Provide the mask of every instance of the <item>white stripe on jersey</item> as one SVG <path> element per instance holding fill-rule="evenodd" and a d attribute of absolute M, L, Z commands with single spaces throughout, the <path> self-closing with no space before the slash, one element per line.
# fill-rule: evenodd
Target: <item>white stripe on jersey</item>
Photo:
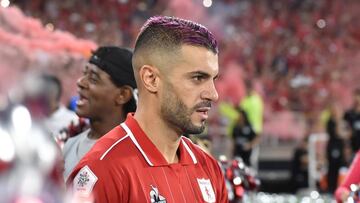
<path fill-rule="evenodd" d="M 190 155 L 195 165 L 196 163 L 197 165 L 197 160 L 194 154 L 186 143 L 183 139 L 189 139 L 185 137 L 182 137 L 182 142 L 184 145 L 186 149 Z"/>
<path fill-rule="evenodd" d="M 139 144 L 135 138 L 132 132 L 125 123 L 121 123 L 121 125 L 125 131 L 126 131 L 128 136 L 130 136 L 131 139 L 134 143 L 138 149 L 144 157 L 147 162 L 150 166 L 154 166 L 147 156 L 146 155 L 142 148 L 141 148 Z"/>
<path fill-rule="evenodd" d="M 100 160 L 104 160 L 103 159 L 112 148 L 116 146 L 114 145 L 116 145 L 123 140 L 128 137 L 129 137 L 129 134 L 127 134 L 127 135 L 123 137 L 117 141 L 108 149 L 106 151 L 101 157 Z"/>

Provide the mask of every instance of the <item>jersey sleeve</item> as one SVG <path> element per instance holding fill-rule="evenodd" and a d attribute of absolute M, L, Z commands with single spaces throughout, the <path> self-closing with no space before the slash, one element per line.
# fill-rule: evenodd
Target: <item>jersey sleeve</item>
<path fill-rule="evenodd" d="M 126 202 L 124 195 L 128 193 L 122 189 L 124 189 L 123 185 L 122 180 L 114 177 L 111 171 L 111 166 L 109 166 L 105 163 L 101 163 L 101 161 L 97 162 L 89 163 L 85 163 L 84 165 L 76 167 L 68 179 L 67 182 L 68 191 L 72 194 L 74 199 L 81 202 L 86 201 L 98 203 L 117 202 Z"/>

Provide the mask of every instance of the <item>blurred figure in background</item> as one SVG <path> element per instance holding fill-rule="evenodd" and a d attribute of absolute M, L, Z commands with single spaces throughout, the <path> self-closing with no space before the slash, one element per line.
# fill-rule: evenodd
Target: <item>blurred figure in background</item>
<path fill-rule="evenodd" d="M 250 124 L 256 135 L 252 142 L 251 143 L 251 147 L 253 148 L 252 161 L 252 166 L 256 169 L 258 168 L 257 165 L 259 151 L 258 144 L 259 144 L 262 131 L 263 127 L 263 116 L 264 106 L 262 98 L 255 90 L 253 85 L 253 81 L 251 79 L 247 79 L 243 82 L 245 82 L 246 91 L 246 95 L 240 102 L 240 107 L 243 109 L 247 116 Z"/>
<path fill-rule="evenodd" d="M 53 107 L 53 100 L 50 99 L 49 92 L 54 87 L 49 87 L 48 77 L 38 73 L 31 73 L 26 76 L 20 83 L 18 87 L 9 93 L 9 102 L 0 108 L 0 165 L 4 165 L 0 169 L 0 192 L 1 202 L 36 202 L 43 203 L 47 202 L 60 203 L 65 202 L 65 191 L 62 173 L 63 166 L 61 152 L 57 144 L 44 125 L 44 121 Z"/>
<path fill-rule="evenodd" d="M 70 124 L 78 122 L 78 116 L 72 111 L 68 109 L 61 103 L 62 89 L 62 85 L 60 79 L 54 75 L 44 74 L 42 78 L 44 82 L 44 92 L 49 105 L 47 114 L 44 120 L 44 126 L 47 131 L 54 137 L 58 136 L 61 131 L 69 126 Z"/>
<path fill-rule="evenodd" d="M 333 102 L 330 107 L 330 117 L 326 125 L 326 131 L 329 137 L 327 145 L 327 149 L 328 171 L 327 175 L 328 185 L 328 191 L 333 194 L 337 186 L 338 180 L 339 169 L 345 165 L 344 152 L 344 139 L 346 138 L 347 134 L 342 117 L 343 114 L 340 106 Z"/>
<path fill-rule="evenodd" d="M 351 146 L 354 154 L 355 153 L 360 149 L 360 88 L 356 88 L 354 91 L 353 95 L 354 103 L 352 108 L 345 112 L 344 118 L 347 122 L 351 130 Z"/>
<path fill-rule="evenodd" d="M 309 186 L 308 181 L 308 166 L 309 162 L 308 157 L 308 138 L 306 135 L 305 137 L 296 148 L 293 155 L 291 167 L 291 171 L 290 188 L 291 186 L 293 192 L 296 193 L 299 189 L 306 188 Z"/>
<path fill-rule="evenodd" d="M 69 101 L 68 104 L 67 108 L 68 106 L 68 110 L 69 109 L 72 111 L 76 112 L 77 102 L 79 100 L 79 96 L 77 95 L 73 96 L 72 96 Z"/>
<path fill-rule="evenodd" d="M 236 123 L 234 128 L 232 132 L 232 136 L 234 140 L 234 154 L 235 158 L 237 156 L 242 158 L 246 165 L 250 166 L 250 158 L 253 146 L 254 146 L 254 140 L 256 136 L 256 135 L 248 119 L 245 111 L 240 108 L 238 108 L 239 115 Z"/>
<path fill-rule="evenodd" d="M 263 113 L 264 107 L 262 98 L 255 90 L 253 84 L 253 80 L 252 82 L 250 78 L 245 81 L 246 92 L 246 96 L 240 101 L 240 106 L 245 112 L 248 118 L 248 119 L 254 130 L 257 135 L 260 135 L 262 131 L 263 127 Z"/>
<path fill-rule="evenodd" d="M 64 180 L 66 180 L 70 173 L 80 160 L 92 147 L 98 139 L 125 120 L 126 116 L 129 112 L 134 112 L 136 108 L 136 101 L 134 96 L 136 87 L 131 61 L 132 57 L 132 52 L 124 48 L 105 46 L 107 47 L 100 47 L 94 52 L 85 68 L 84 67 L 83 76 L 79 78 L 77 82 L 79 97 L 77 104 L 76 113 L 80 116 L 90 119 L 90 128 L 71 138 L 66 142 L 63 151 L 65 162 Z"/>

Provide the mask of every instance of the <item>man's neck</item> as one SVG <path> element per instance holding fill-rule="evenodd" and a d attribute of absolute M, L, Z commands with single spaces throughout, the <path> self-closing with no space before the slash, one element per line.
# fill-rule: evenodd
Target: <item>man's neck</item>
<path fill-rule="evenodd" d="M 104 135 L 125 120 L 122 118 L 118 119 L 120 118 L 109 119 L 110 117 L 103 120 L 90 120 L 90 132 L 88 136 L 91 139 L 98 139 Z"/>
<path fill-rule="evenodd" d="M 148 137 L 161 153 L 166 160 L 169 164 L 173 163 L 177 163 L 179 160 L 177 153 L 178 148 L 180 143 L 181 137 L 180 135 L 164 123 L 161 118 L 156 118 L 152 117 L 148 119 L 145 115 L 137 111 L 134 116 L 140 126 L 145 133 Z"/>

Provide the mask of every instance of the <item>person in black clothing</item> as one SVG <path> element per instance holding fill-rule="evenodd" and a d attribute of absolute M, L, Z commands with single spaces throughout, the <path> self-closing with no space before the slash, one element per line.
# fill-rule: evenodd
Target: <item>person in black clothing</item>
<path fill-rule="evenodd" d="M 354 154 L 355 153 L 360 149 L 360 87 L 354 90 L 354 103 L 352 108 L 345 112 L 344 117 L 345 120 L 348 124 L 351 130 L 351 146 Z"/>
<path fill-rule="evenodd" d="M 252 150 L 253 142 L 256 135 L 250 123 L 244 110 L 239 108 L 238 110 L 239 114 L 236 125 L 234 127 L 232 135 L 234 140 L 235 145 L 234 152 L 234 156 L 237 156 L 242 158 L 246 165 L 250 165 L 250 158 Z"/>
<path fill-rule="evenodd" d="M 295 193 L 300 189 L 309 187 L 308 180 L 308 136 L 305 136 L 304 138 L 298 145 L 295 149 L 293 155 L 291 165 L 291 173 L 290 184 L 291 190 L 294 194 Z"/>
<path fill-rule="evenodd" d="M 328 134 L 329 138 L 327 146 L 328 174 L 327 172 L 328 187 L 328 191 L 333 194 L 336 188 L 337 188 L 338 174 L 340 167 L 345 166 L 344 151 L 344 138 L 346 137 L 346 133 L 343 121 L 341 117 L 342 113 L 341 112 L 340 107 L 333 103 L 330 110 L 330 117 L 326 125 L 326 130 Z"/>

